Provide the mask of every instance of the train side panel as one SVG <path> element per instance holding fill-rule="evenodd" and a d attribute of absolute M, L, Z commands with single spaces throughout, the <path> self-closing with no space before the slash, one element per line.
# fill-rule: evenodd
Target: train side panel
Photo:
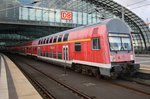
<path fill-rule="evenodd" d="M 70 38 L 68 39 L 73 40 L 74 40 L 76 41 L 70 44 L 70 58 L 74 60 L 74 62 L 79 63 L 77 62 L 81 63 L 81 62 L 83 63 L 84 61 L 89 62 L 90 65 L 91 62 L 95 63 L 100 64 L 96 66 L 99 67 L 103 66 L 102 65 L 104 66 L 106 64 L 110 64 L 110 58 L 108 57 L 109 55 L 108 40 L 106 40 L 107 38 L 107 32 L 106 27 L 101 25 L 102 26 L 99 26 L 91 27 L 87 29 L 74 32 L 70 33 Z M 100 41 L 100 49 L 93 49 L 92 46 L 92 42 L 93 38 L 98 38 Z M 81 45 L 81 51 L 75 51 L 75 43 L 80 43 Z M 76 39 L 81 38 L 78 40 Z M 77 34 L 77 38 L 76 36 Z M 88 66 L 88 63 L 87 64 Z"/>

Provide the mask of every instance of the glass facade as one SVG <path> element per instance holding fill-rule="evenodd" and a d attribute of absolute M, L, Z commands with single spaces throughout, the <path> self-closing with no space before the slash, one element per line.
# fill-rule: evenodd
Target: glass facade
<path fill-rule="evenodd" d="M 136 33 L 132 32 L 132 35 L 134 48 L 136 51 L 141 50 L 141 51 L 145 49 L 145 47 L 144 42 L 140 33 Z"/>
<path fill-rule="evenodd" d="M 33 7 L 25 6 L 23 7 L 19 7 L 19 20 L 37 21 L 42 21 L 43 23 L 43 21 L 51 23 L 63 23 L 72 24 L 85 25 L 99 22 L 100 21 L 99 16 L 96 15 L 96 13 L 87 13 L 83 12 L 69 11 L 72 12 L 72 20 L 65 20 L 61 19 L 61 11 L 65 11 L 61 9 L 52 9 L 37 7 Z"/>

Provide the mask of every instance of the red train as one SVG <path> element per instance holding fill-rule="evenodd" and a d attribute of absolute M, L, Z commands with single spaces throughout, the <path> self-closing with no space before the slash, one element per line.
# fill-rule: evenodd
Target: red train
<path fill-rule="evenodd" d="M 136 72 L 139 68 L 139 65 L 134 63 L 135 62 L 135 58 L 134 51 L 132 43 L 131 34 L 128 27 L 125 23 L 118 19 L 108 19 L 104 21 L 103 22 L 91 25 L 81 27 L 61 32 L 51 35 L 37 39 L 19 46 L 13 47 L 11 49 L 23 54 L 28 55 L 36 56 L 37 58 L 57 64 L 70 67 L 71 68 L 79 72 L 83 72 L 97 76 L 102 75 L 112 77 L 117 77 L 118 75 L 127 74 L 132 74 Z"/>

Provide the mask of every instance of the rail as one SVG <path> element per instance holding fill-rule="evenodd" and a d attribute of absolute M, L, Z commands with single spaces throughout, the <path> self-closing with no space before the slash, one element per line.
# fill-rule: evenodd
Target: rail
<path fill-rule="evenodd" d="M 54 78 L 49 75 L 48 75 L 45 73 L 41 71 L 29 64 L 23 61 L 21 61 L 22 63 L 27 65 L 31 67 L 33 69 L 47 77 L 57 83 L 59 84 L 57 85 L 60 85 L 69 90 L 80 97 L 82 98 L 80 99 L 94 99 L 95 97 L 90 96 L 82 92 L 81 92 L 78 90 L 66 84 L 61 82 Z M 39 82 L 33 79 L 35 78 L 32 78 L 30 74 L 26 73 L 25 70 L 18 66 L 23 72 L 31 81 L 32 82 L 37 86 L 34 87 L 37 87 L 41 90 L 45 97 L 46 94 L 46 97 L 52 99 L 57 99 L 48 91 L 47 90 L 47 89 L 43 87 L 40 83 L 37 83 Z M 15 64 L 17 64 L 16 61 Z M 12 57 L 11 59 L 13 60 Z"/>
<path fill-rule="evenodd" d="M 37 89 L 44 98 L 52 99 L 56 99 L 51 93 L 46 90 L 47 89 L 42 86 L 44 85 L 42 85 L 37 81 L 33 78 L 32 78 L 31 74 L 30 74 L 26 72 L 25 71 L 24 69 L 19 66 L 17 64 L 16 61 L 15 62 L 13 58 L 9 58 L 12 60 L 13 60 L 13 61 L 16 65 L 17 66 L 18 66 L 18 67 L 22 72 L 29 80 L 31 83 L 32 81 L 33 86 Z"/>
<path fill-rule="evenodd" d="M 143 94 L 150 95 L 150 93 L 148 92 L 143 91 L 129 86 L 117 83 L 113 82 L 110 82 L 113 84 L 124 88 L 138 92 Z"/>
<path fill-rule="evenodd" d="M 93 97 L 91 97 L 83 93 L 76 89 L 75 89 L 68 85 L 61 82 L 50 76 L 43 72 L 42 72 L 36 68 L 31 65 L 27 63 L 24 63 L 28 65 L 37 71 L 48 77 L 59 84 L 70 90 L 81 97 L 81 98 L 86 99 L 93 99 Z"/>

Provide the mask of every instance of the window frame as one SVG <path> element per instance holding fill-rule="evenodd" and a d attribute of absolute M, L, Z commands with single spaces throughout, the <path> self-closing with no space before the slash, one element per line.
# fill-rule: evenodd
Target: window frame
<path fill-rule="evenodd" d="M 53 41 L 53 37 L 50 37 L 49 42 L 50 43 L 54 42 Z"/>
<path fill-rule="evenodd" d="M 46 44 L 46 37 L 44 40 L 44 44 Z"/>
<path fill-rule="evenodd" d="M 57 53 L 55 52 L 53 52 L 53 58 L 57 59 Z"/>
<path fill-rule="evenodd" d="M 82 46 L 81 42 L 75 42 L 74 45 L 74 51 L 77 52 L 81 52 L 82 48 Z M 77 51 L 76 48 L 78 46 L 80 45 L 80 51 Z M 78 44 L 77 45 L 77 43 L 78 43 Z"/>
<path fill-rule="evenodd" d="M 68 41 L 69 33 L 65 33 L 63 37 L 63 42 Z"/>
<path fill-rule="evenodd" d="M 49 57 L 48 52 L 49 51 L 45 51 L 45 57 Z"/>
<path fill-rule="evenodd" d="M 92 39 L 92 43 L 91 41 L 92 45 L 92 50 L 100 50 L 101 48 L 100 43 L 100 38 L 99 37 L 95 37 L 93 38 Z M 94 39 L 95 39 L 99 40 L 99 48 L 95 49 L 94 48 L 93 43 Z M 97 45 L 97 47 L 98 47 L 98 46 Z"/>
<path fill-rule="evenodd" d="M 40 41 L 39 46 L 42 42 L 42 39 L 40 39 Z"/>
<path fill-rule="evenodd" d="M 43 38 L 41 41 L 41 44 L 43 44 Z"/>
<path fill-rule="evenodd" d="M 56 43 L 57 41 L 57 36 L 54 36 L 53 39 L 53 43 Z"/>
<path fill-rule="evenodd" d="M 49 38 L 46 39 L 46 44 L 48 44 L 49 40 Z"/>
<path fill-rule="evenodd" d="M 40 45 L 41 41 L 40 39 L 38 42 L 38 45 Z"/>
<path fill-rule="evenodd" d="M 53 58 L 53 52 L 49 52 L 49 57 L 52 58 Z"/>
<path fill-rule="evenodd" d="M 119 33 L 109 32 L 108 36 L 109 48 L 111 52 L 124 51 L 133 51 L 133 45 L 132 42 L 133 44 L 132 40 L 131 35 L 126 33 Z M 113 50 L 109 47 L 111 46 L 110 43 L 109 37 L 115 37 L 120 39 L 121 41 L 121 47 L 122 45 L 122 38 L 129 38 L 131 43 L 131 50 Z"/>
<path fill-rule="evenodd" d="M 58 52 L 57 55 L 58 53 L 58 59 L 62 59 L 62 52 Z M 60 58 L 60 56 L 61 56 L 61 57 Z"/>
<path fill-rule="evenodd" d="M 63 35 L 59 35 L 58 38 L 57 42 L 62 42 L 62 39 Z"/>

